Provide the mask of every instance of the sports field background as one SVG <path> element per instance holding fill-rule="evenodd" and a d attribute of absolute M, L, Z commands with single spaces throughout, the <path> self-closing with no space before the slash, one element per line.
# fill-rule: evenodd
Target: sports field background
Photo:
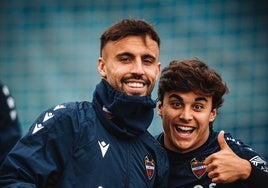
<path fill-rule="evenodd" d="M 215 130 L 224 129 L 253 147 L 257 152 L 262 153 L 268 160 L 268 82 L 267 66 L 268 60 L 268 10 L 266 1 L 240 0 L 205 0 L 184 1 L 170 0 L 137 0 L 133 1 L 115 0 L 99 0 L 95 1 L 85 0 L 46 0 L 42 1 L 30 0 L 26 1 L 10 0 L 1 0 L 0 13 L 0 80 L 8 85 L 16 101 L 23 134 L 25 134 L 29 127 L 41 112 L 52 106 L 63 102 L 74 101 L 91 100 L 93 90 L 100 79 L 96 66 L 99 55 L 99 38 L 102 32 L 113 23 L 123 18 L 142 18 L 154 24 L 162 39 L 160 60 L 163 66 L 167 65 L 170 60 L 197 57 L 206 62 L 220 73 L 229 86 L 230 94 L 225 97 L 225 102 L 215 123 Z M 156 135 L 162 131 L 161 121 L 155 112 L 155 118 L 149 131 Z M 152 97 L 156 99 L 156 88 Z"/>

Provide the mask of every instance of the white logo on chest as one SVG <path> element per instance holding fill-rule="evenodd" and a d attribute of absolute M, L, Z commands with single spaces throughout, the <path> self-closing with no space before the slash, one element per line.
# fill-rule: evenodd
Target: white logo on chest
<path fill-rule="evenodd" d="M 110 144 L 107 144 L 103 141 L 100 142 L 99 140 L 98 143 L 100 147 L 102 154 L 103 159 L 108 149 Z"/>

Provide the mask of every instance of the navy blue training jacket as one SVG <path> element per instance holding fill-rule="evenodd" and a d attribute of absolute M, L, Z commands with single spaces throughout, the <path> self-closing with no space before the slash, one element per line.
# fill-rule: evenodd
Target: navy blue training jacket
<path fill-rule="evenodd" d="M 148 102 L 148 98 L 132 97 L 122 95 L 113 90 L 104 80 L 97 87 L 93 99 L 93 103 L 85 102 L 67 103 L 53 107 L 42 113 L 30 129 L 28 134 L 21 139 L 9 154 L 0 170 L 0 187 L 10 186 L 11 187 L 27 187 L 88 188 L 119 188 L 127 187 L 132 188 L 161 187 L 167 187 L 168 165 L 168 161 L 165 150 L 161 146 L 146 130 L 151 122 L 152 118 L 152 103 Z M 123 114 L 121 118 L 120 114 L 120 106 Z M 137 109 L 136 114 L 131 114 Z M 139 117 L 141 112 L 143 117 Z"/>
<path fill-rule="evenodd" d="M 239 140 L 233 138 L 230 133 L 225 133 L 225 139 L 230 148 L 240 157 L 247 160 L 251 162 L 252 172 L 248 180 L 241 181 L 237 181 L 233 183 L 225 184 L 218 184 L 212 183 L 210 178 L 207 175 L 205 167 L 202 163 L 206 157 L 220 150 L 217 138 L 219 133 L 211 130 L 210 135 L 206 143 L 196 150 L 188 153 L 182 154 L 167 150 L 168 156 L 170 163 L 169 188 L 266 188 L 268 184 L 268 164 L 261 155 L 257 153 L 248 146 Z M 162 132 L 157 138 L 163 146 L 163 140 L 164 136 Z M 243 166 L 242 168 L 237 170 L 243 170 Z"/>

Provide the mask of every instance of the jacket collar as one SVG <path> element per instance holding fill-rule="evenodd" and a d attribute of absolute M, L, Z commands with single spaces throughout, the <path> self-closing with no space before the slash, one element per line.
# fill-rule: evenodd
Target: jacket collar
<path fill-rule="evenodd" d="M 146 131 L 150 125 L 152 121 L 154 113 L 154 109 L 156 106 L 156 101 L 152 101 L 151 96 L 129 96 L 125 94 L 119 92 L 109 85 L 108 82 L 103 79 L 96 87 L 95 91 L 93 95 L 93 105 L 96 111 L 96 113 L 103 126 L 110 132 L 114 134 L 123 138 L 135 137 Z"/>

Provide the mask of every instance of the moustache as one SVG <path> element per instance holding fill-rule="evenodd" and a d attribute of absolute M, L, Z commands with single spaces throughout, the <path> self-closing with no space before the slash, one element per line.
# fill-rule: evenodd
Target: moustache
<path fill-rule="evenodd" d="M 135 79 L 136 80 L 140 80 L 146 84 L 144 85 L 150 85 L 151 84 L 150 80 L 149 80 L 143 76 L 142 75 L 132 74 L 133 75 L 122 78 L 122 82 L 128 82 L 128 80 Z"/>

